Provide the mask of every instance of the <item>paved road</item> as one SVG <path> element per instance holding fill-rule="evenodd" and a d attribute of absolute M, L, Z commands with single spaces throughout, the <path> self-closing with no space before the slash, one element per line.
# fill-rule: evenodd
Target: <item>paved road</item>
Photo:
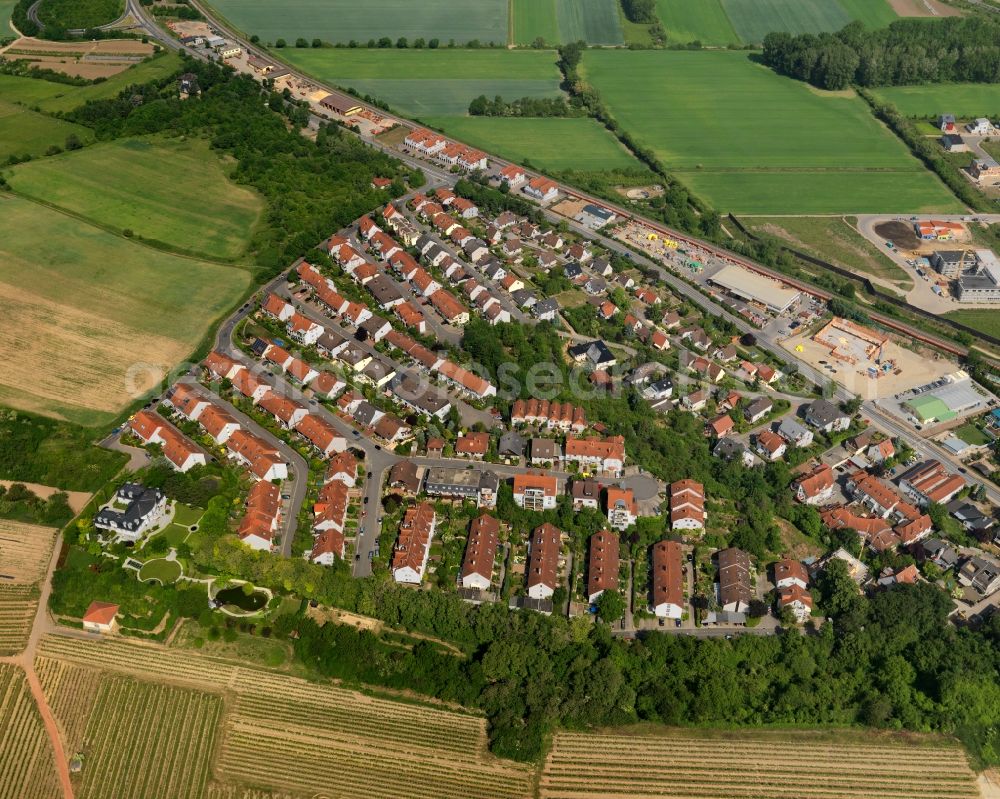
<path fill-rule="evenodd" d="M 99 443 L 99 446 L 109 450 L 121 452 L 129 456 L 129 460 L 125 467 L 128 471 L 133 472 L 140 470 L 150 463 L 151 459 L 148 452 L 144 449 L 124 444 L 121 441 L 122 429 L 117 432 L 113 433 Z"/>

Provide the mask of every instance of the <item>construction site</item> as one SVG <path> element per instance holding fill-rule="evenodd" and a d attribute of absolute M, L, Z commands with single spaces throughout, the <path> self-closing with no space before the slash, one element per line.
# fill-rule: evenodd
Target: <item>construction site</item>
<path fill-rule="evenodd" d="M 932 382 L 955 370 L 957 364 L 931 350 L 915 352 L 896 344 L 888 335 L 836 316 L 815 333 L 806 333 L 784 340 L 781 345 L 831 379 L 865 399 L 890 397 L 916 386 Z"/>

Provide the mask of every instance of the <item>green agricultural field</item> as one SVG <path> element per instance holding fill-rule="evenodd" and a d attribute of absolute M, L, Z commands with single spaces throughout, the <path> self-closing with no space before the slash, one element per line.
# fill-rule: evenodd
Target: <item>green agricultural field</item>
<path fill-rule="evenodd" d="M 941 114 L 952 114 L 959 118 L 973 118 L 981 116 L 1000 117 L 1000 84 L 931 84 L 927 85 L 900 87 L 890 87 L 872 90 L 876 97 L 892 104 L 905 116 L 916 117 L 935 117 Z"/>
<path fill-rule="evenodd" d="M 50 203 L 118 230 L 131 229 L 137 236 L 162 242 L 174 248 L 218 258 L 234 258 L 243 253 L 264 203 L 253 190 L 232 183 L 227 177 L 222 163 L 202 139 L 173 140 L 157 138 L 139 138 L 118 140 L 18 166 L 7 178 L 14 191 Z"/>
<path fill-rule="evenodd" d="M 514 44 L 529 45 L 539 37 L 549 44 L 561 44 L 556 8 L 557 0 L 512 0 L 510 10 Z"/>
<path fill-rule="evenodd" d="M 17 0 L 0 0 L 0 39 L 9 36 L 13 37 L 14 34 L 9 25 L 9 21 L 11 17 L 13 10 L 17 3 Z"/>
<path fill-rule="evenodd" d="M 338 0 L 212 0 L 212 5 L 233 24 L 247 33 L 259 35 L 262 40 L 272 42 L 281 37 L 291 42 L 300 36 L 310 40 L 317 37 L 329 43 L 347 43 L 352 40 L 362 43 L 388 35 L 394 42 L 398 37 L 437 39 L 445 46 L 451 39 L 460 45 L 472 40 L 503 45 L 508 41 L 508 0 Z"/>
<path fill-rule="evenodd" d="M 786 31 L 792 33 L 820 32 L 838 30 L 851 22 L 851 18 L 836 0 L 722 0 L 723 6 L 735 29 L 744 42 L 760 43 L 768 33 L 775 31 Z M 884 0 L 867 0 L 871 2 L 884 2 Z"/>
<path fill-rule="evenodd" d="M 217 319 L 237 303 L 249 286 L 249 273 L 245 270 L 165 253 L 113 234 L 68 215 L 21 197 L 0 197 L 0 303 L 4 317 L 4 335 L 0 341 L 0 357 L 5 365 L 0 377 L 0 403 L 89 426 L 108 423 L 139 395 L 156 386 L 168 370 L 191 354 Z"/>
<path fill-rule="evenodd" d="M 144 83 L 165 77 L 179 70 L 182 64 L 178 56 L 171 54 L 163 54 L 144 61 L 100 83 L 79 87 L 37 79 L 4 75 L 0 75 L 0 100 L 25 105 L 31 108 L 38 106 L 41 111 L 50 113 L 65 112 L 75 109 L 89 100 L 98 100 L 113 97 L 128 85 Z"/>
<path fill-rule="evenodd" d="M 583 75 L 598 89 L 606 106 L 622 127 L 655 152 L 664 165 L 692 187 L 695 192 L 722 211 L 779 215 L 786 213 L 846 213 L 872 210 L 907 212 L 959 209 L 957 201 L 906 149 L 904 145 L 874 119 L 864 101 L 850 94 L 820 92 L 753 63 L 744 52 L 610 51 L 588 50 L 582 64 Z"/>
<path fill-rule="evenodd" d="M 107 24 L 121 17 L 125 9 L 125 0 L 43 0 L 38 9 L 38 16 L 43 24 L 68 29 L 85 29 Z"/>
<path fill-rule="evenodd" d="M 525 96 L 552 97 L 561 95 L 554 51 L 464 50 L 394 50 L 336 49 L 286 49 L 282 55 L 297 67 L 323 81 L 379 98 L 398 112 L 410 116 L 455 116 L 465 114 L 471 101 L 482 94 L 513 99 Z"/>
<path fill-rule="evenodd" d="M 571 170 L 588 171 L 643 168 L 599 122 L 589 118 L 544 118 L 434 117 L 426 120 L 430 124 L 459 139 L 519 163 L 527 161 L 536 168 L 553 171 Z"/>
<path fill-rule="evenodd" d="M 886 27 L 900 18 L 886 0 L 836 0 L 852 20 L 860 20 L 868 29 L 875 29 Z"/>
<path fill-rule="evenodd" d="M 721 0 L 702 0 L 693 3 L 688 0 L 657 0 L 657 13 L 670 42 L 685 43 L 699 41 L 707 45 L 727 45 L 731 43 L 740 43 L 740 39 L 721 4 Z"/>
<path fill-rule="evenodd" d="M 621 23 L 618 0 L 556 0 L 556 12 L 561 42 L 571 42 L 582 40 L 592 44 L 611 45 L 623 44 L 624 38 Z"/>
<path fill-rule="evenodd" d="M 772 235 L 798 250 L 859 273 L 890 281 L 902 289 L 911 289 L 914 281 L 905 271 L 858 232 L 854 226 L 857 221 L 854 217 L 845 218 L 837 216 L 819 217 L 802 216 L 798 217 L 748 217 L 740 221 L 753 231 Z"/>
<path fill-rule="evenodd" d="M 75 134 L 80 141 L 85 143 L 94 140 L 92 129 L 62 120 L 52 118 L 6 101 L 0 93 L 0 161 L 5 161 L 9 156 L 42 155 L 52 146 L 64 147 L 69 136 Z"/>

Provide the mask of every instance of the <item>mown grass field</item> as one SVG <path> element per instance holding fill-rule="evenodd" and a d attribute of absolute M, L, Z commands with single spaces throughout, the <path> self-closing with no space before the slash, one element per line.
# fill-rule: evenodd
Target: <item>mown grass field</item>
<path fill-rule="evenodd" d="M 11 17 L 13 10 L 17 3 L 16 0 L 0 0 L 0 37 L 15 36 L 9 25 L 9 21 Z"/>
<path fill-rule="evenodd" d="M 520 163 L 528 162 L 539 169 L 557 171 L 574 169 L 580 171 L 596 171 L 643 168 L 641 164 L 599 123 L 589 118 L 543 118 L 434 117 L 426 120 L 430 124 L 461 140 Z"/>
<path fill-rule="evenodd" d="M 118 140 L 18 166 L 8 175 L 8 182 L 15 191 L 55 205 L 119 230 L 130 229 L 139 237 L 158 241 L 187 252 L 222 258 L 235 258 L 244 252 L 252 230 L 264 206 L 257 192 L 230 182 L 220 159 L 209 148 L 207 140 L 198 139 L 145 138 Z"/>
<path fill-rule="evenodd" d="M 465 115 L 471 101 L 482 93 L 491 98 L 499 94 L 509 100 L 525 96 L 552 97 L 561 95 L 555 51 L 448 50 L 285 49 L 282 55 L 296 66 L 321 80 L 382 99 L 399 112 L 411 116 Z"/>
<path fill-rule="evenodd" d="M 158 580 L 162 585 L 168 585 L 174 583 L 181 574 L 181 566 L 175 561 L 170 561 L 163 558 L 156 558 L 143 564 L 139 572 L 138 577 L 140 581 Z"/>
<path fill-rule="evenodd" d="M 872 91 L 876 96 L 884 101 L 892 103 L 903 115 L 913 117 L 935 117 L 941 114 L 952 114 L 959 118 L 972 118 L 982 116 L 994 118 L 1000 115 L 1000 84 L 930 84 L 926 85 L 899 87 L 886 87 Z"/>
<path fill-rule="evenodd" d="M 256 34 L 267 43 L 283 37 L 291 43 L 296 37 L 319 38 L 330 43 L 347 43 L 352 40 L 362 43 L 388 35 L 394 41 L 399 37 L 432 39 L 437 37 L 443 46 L 452 40 L 461 45 L 471 40 L 502 45 L 508 41 L 508 0 L 358 0 L 288 0 L 280 3 L 255 0 L 212 0 L 211 4 L 232 23 L 248 34 Z"/>
<path fill-rule="evenodd" d="M 663 164 L 719 210 L 761 214 L 804 213 L 848 213 L 869 210 L 904 212 L 958 209 L 957 201 L 906 149 L 903 144 L 875 120 L 862 100 L 852 95 L 821 93 L 756 64 L 742 52 L 599 51 L 587 51 L 581 66 L 585 77 L 595 85 L 608 109 L 622 127 L 655 152 Z"/>
<path fill-rule="evenodd" d="M 68 137 L 74 134 L 84 143 L 92 141 L 94 137 L 91 129 L 66 121 L 52 118 L 4 100 L 4 96 L 0 88 L 0 160 L 5 161 L 9 156 L 42 155 L 52 146 L 64 147 Z"/>
<path fill-rule="evenodd" d="M 705 731 L 646 727 L 635 733 L 627 730 L 596 733 L 557 732 L 543 768 L 537 795 L 543 799 L 568 799 L 572 797 L 628 796 L 637 799 L 668 796 L 704 799 L 756 799 L 763 796 L 826 797 L 830 799 L 866 799 L 877 796 L 898 799 L 977 799 L 980 795 L 965 755 L 957 743 L 941 737 L 879 734 L 870 732 L 797 730 L 773 732 L 763 730 Z"/>
<path fill-rule="evenodd" d="M 38 9 L 38 15 L 43 24 L 57 26 L 68 29 L 85 29 L 107 24 L 117 19 L 125 12 L 125 0 L 43 0 Z"/>
<path fill-rule="evenodd" d="M 906 272 L 859 233 L 852 225 L 857 223 L 854 217 L 797 217 L 748 217 L 741 221 L 753 231 L 778 237 L 792 247 L 858 273 L 890 281 L 902 289 L 911 289 L 914 281 Z"/>
<path fill-rule="evenodd" d="M 237 302 L 249 284 L 248 271 L 164 253 L 105 231 L 67 215 L 22 198 L 0 197 L 0 300 L 4 309 L 4 335 L 0 340 L 0 356 L 5 366 L 0 376 L 0 403 L 89 426 L 110 422 L 133 398 L 156 384 L 167 370 L 189 355 L 218 317 Z"/>
<path fill-rule="evenodd" d="M 1000 338 L 1000 315 L 996 310 L 988 309 L 953 310 L 943 315 L 947 318 L 962 323 L 994 337 Z"/>
<path fill-rule="evenodd" d="M 670 42 L 687 43 L 700 40 L 705 45 L 727 45 L 731 43 L 740 43 L 740 39 L 721 4 L 721 0 L 705 0 L 695 3 L 684 0 L 657 0 L 656 10 Z"/>
<path fill-rule="evenodd" d="M 37 106 L 41 111 L 50 113 L 71 111 L 89 100 L 107 99 L 115 96 L 127 86 L 165 77 L 177 71 L 182 63 L 178 55 L 164 54 L 138 64 L 100 83 L 79 87 L 37 79 L 0 75 L 0 100 L 33 108 Z"/>

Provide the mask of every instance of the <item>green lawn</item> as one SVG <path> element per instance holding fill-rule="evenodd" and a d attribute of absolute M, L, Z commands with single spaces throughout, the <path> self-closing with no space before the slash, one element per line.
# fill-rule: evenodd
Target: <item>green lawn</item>
<path fill-rule="evenodd" d="M 962 323 L 993 337 L 1000 338 L 1000 313 L 992 309 L 967 309 L 947 312 L 944 316 L 949 319 Z"/>
<path fill-rule="evenodd" d="M 285 49 L 282 55 L 296 66 L 321 80 L 382 99 L 400 113 L 420 117 L 466 114 L 470 101 L 482 94 L 491 98 L 498 95 L 510 100 L 526 96 L 553 97 L 561 95 L 555 51 L 461 50 L 380 50 L 326 49 Z"/>
<path fill-rule="evenodd" d="M 116 95 L 127 86 L 163 78 L 177 71 L 182 65 L 180 58 L 172 54 L 164 54 L 140 63 L 100 83 L 79 87 L 37 79 L 0 75 L 0 100 L 26 105 L 31 108 L 38 106 L 39 110 L 52 113 L 70 111 L 90 100 L 107 99 Z"/>
<path fill-rule="evenodd" d="M 204 509 L 197 508 L 177 502 L 175 506 L 174 524 L 185 527 L 189 527 L 197 523 L 204 514 Z"/>
<path fill-rule="evenodd" d="M 461 140 L 520 163 L 527 161 L 539 169 L 558 171 L 564 170 L 595 171 L 642 168 L 641 164 L 624 149 L 614 136 L 596 121 L 589 118 L 544 118 L 435 117 L 425 120 L 430 124 Z"/>
<path fill-rule="evenodd" d="M 928 85 L 880 88 L 872 92 L 879 98 L 894 105 L 903 115 L 914 117 L 935 117 L 941 114 L 952 114 L 960 118 L 973 118 L 981 116 L 1000 117 L 1000 84 L 930 84 Z"/>
<path fill-rule="evenodd" d="M 36 156 L 44 154 L 50 146 L 64 147 L 69 136 L 74 134 L 83 142 L 91 142 L 94 137 L 91 129 L 66 121 L 52 118 L 6 101 L 0 92 L 0 161 L 5 161 L 11 155 L 23 156 L 28 155 Z"/>
<path fill-rule="evenodd" d="M 83 29 L 95 27 L 115 21 L 125 12 L 125 0 L 43 0 L 38 9 L 38 15 L 43 24 L 57 26 L 67 29 Z"/>
<path fill-rule="evenodd" d="M 740 39 L 721 4 L 721 0 L 701 0 L 694 2 L 687 0 L 657 0 L 657 13 L 670 41 L 681 43 L 699 41 L 707 45 L 726 45 L 732 43 L 739 43 Z"/>
<path fill-rule="evenodd" d="M 556 9 L 557 0 L 512 0 L 511 9 L 513 36 L 514 43 L 524 45 L 531 44 L 536 38 L 541 37 L 547 44 L 560 44 L 560 37 Z"/>
<path fill-rule="evenodd" d="M 3 309 L 4 333 L 0 348 L 5 367 L 0 374 L 0 403 L 92 426 L 107 423 L 193 351 L 216 320 L 242 297 L 249 284 L 248 271 L 161 252 L 95 227 L 83 221 L 19 197 L 0 197 L 0 305 Z"/>
<path fill-rule="evenodd" d="M 175 561 L 171 561 L 161 558 L 157 558 L 144 563 L 140 569 L 138 575 L 139 581 L 145 581 L 153 579 L 159 580 L 162 585 L 168 585 L 174 583 L 181 574 L 182 570 L 180 564 Z"/>
<path fill-rule="evenodd" d="M 906 272 L 859 233 L 850 223 L 857 223 L 855 218 L 803 216 L 799 217 L 748 217 L 740 221 L 756 232 L 763 232 L 777 237 L 796 249 L 853 271 L 892 281 L 902 288 L 911 289 L 914 281 Z"/>
<path fill-rule="evenodd" d="M 253 227 L 263 208 L 263 201 L 253 190 L 231 183 L 219 158 L 202 139 L 170 139 L 146 137 L 120 140 L 17 166 L 7 178 L 14 191 L 54 204 L 118 230 L 131 229 L 139 237 L 159 241 L 184 251 L 222 258 L 235 258 L 245 250 Z"/>
<path fill-rule="evenodd" d="M 967 422 L 953 431 L 956 436 L 963 441 L 973 446 L 979 446 L 987 444 L 992 440 L 982 431 L 971 422 Z"/>
<path fill-rule="evenodd" d="M 626 51 L 589 50 L 584 56 L 582 73 L 598 89 L 606 106 L 622 127 L 651 149 L 667 167 L 719 210 L 762 214 L 882 211 L 909 212 L 958 209 L 957 200 L 908 152 L 902 143 L 874 119 L 865 103 L 855 96 L 820 92 L 753 63 L 745 52 Z"/>
<path fill-rule="evenodd" d="M 249 34 L 259 35 L 262 40 L 272 42 L 281 37 L 291 42 L 298 37 L 318 38 L 331 43 L 355 41 L 362 43 L 388 35 L 394 42 L 398 37 L 439 39 L 443 47 L 453 38 L 458 45 L 473 40 L 504 45 L 508 38 L 508 0 L 346 0 L 286 0 L 280 3 L 255 0 L 212 0 L 212 5 L 233 24 Z"/>

